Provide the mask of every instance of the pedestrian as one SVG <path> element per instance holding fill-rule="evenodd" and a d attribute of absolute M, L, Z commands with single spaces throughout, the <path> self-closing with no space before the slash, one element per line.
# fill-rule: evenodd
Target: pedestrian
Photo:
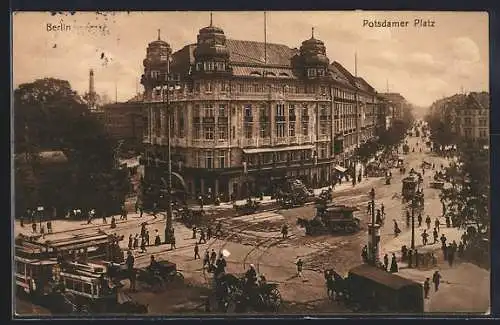
<path fill-rule="evenodd" d="M 284 224 L 282 227 L 282 238 L 285 239 L 287 238 L 288 234 L 288 228 L 287 224 Z"/>
<path fill-rule="evenodd" d="M 217 255 L 214 249 L 212 249 L 210 256 L 210 264 L 214 265 L 216 261 Z"/>
<path fill-rule="evenodd" d="M 380 208 L 382 216 L 386 215 L 385 214 L 385 208 L 383 202 L 381 205 L 381 208 Z"/>
<path fill-rule="evenodd" d="M 111 219 L 111 223 L 110 225 L 111 229 L 117 228 L 116 227 L 116 220 L 114 216 L 112 216 Z"/>
<path fill-rule="evenodd" d="M 446 206 L 443 200 L 442 203 L 442 216 L 445 216 L 446 214 Z"/>
<path fill-rule="evenodd" d="M 140 249 L 141 247 L 141 253 L 147 252 L 146 251 L 146 246 L 145 237 L 142 237 L 141 240 Z"/>
<path fill-rule="evenodd" d="M 147 246 L 151 245 L 150 244 L 150 241 L 149 230 L 146 230 L 145 235 L 145 241 Z"/>
<path fill-rule="evenodd" d="M 454 266 L 453 265 L 454 259 L 454 255 L 455 253 L 454 248 L 452 244 L 449 244 L 447 248 L 448 262 L 450 267 Z"/>
<path fill-rule="evenodd" d="M 137 249 L 139 245 L 139 235 L 137 234 L 135 234 L 135 236 L 133 240 L 133 249 Z"/>
<path fill-rule="evenodd" d="M 303 262 L 300 257 L 296 262 L 297 270 L 297 275 L 298 277 L 302 277 L 303 263 Z"/>
<path fill-rule="evenodd" d="M 401 231 L 396 220 L 394 220 L 394 235 L 397 237 L 401 232 Z"/>
<path fill-rule="evenodd" d="M 424 291 L 424 298 L 427 299 L 428 299 L 428 296 L 430 288 L 430 279 L 428 278 L 426 278 L 426 281 L 425 279 L 423 287 Z"/>
<path fill-rule="evenodd" d="M 438 230 L 435 228 L 434 227 L 433 234 L 433 244 L 435 244 L 438 240 L 439 235 L 438 234 Z"/>
<path fill-rule="evenodd" d="M 431 219 L 429 215 L 428 214 L 425 221 L 427 225 L 427 228 L 429 231 L 431 223 Z"/>
<path fill-rule="evenodd" d="M 426 230 L 424 230 L 421 236 L 422 236 L 422 242 L 424 246 L 427 245 L 428 238 L 428 234 L 427 234 Z"/>
<path fill-rule="evenodd" d="M 154 219 L 157 219 L 157 211 L 158 205 L 155 201 L 153 204 L 153 209 L 152 214 Z"/>
<path fill-rule="evenodd" d="M 371 202 L 368 202 L 367 207 L 367 212 L 366 210 L 367 214 L 369 214 L 371 213 Z"/>
<path fill-rule="evenodd" d="M 171 250 L 177 249 L 176 248 L 176 241 L 175 236 L 173 233 L 171 236 L 171 243 L 170 241 L 171 246 Z"/>
<path fill-rule="evenodd" d="M 161 239 L 159 233 L 157 229 L 155 229 L 155 243 L 154 241 L 155 246 L 157 246 L 161 245 Z"/>
<path fill-rule="evenodd" d="M 422 216 L 419 212 L 419 214 L 417 218 L 418 223 L 418 227 L 421 227 L 422 221 Z"/>
<path fill-rule="evenodd" d="M 133 238 L 131 233 L 129 236 L 128 245 L 128 249 L 131 250 L 133 249 Z"/>
<path fill-rule="evenodd" d="M 52 223 L 49 219 L 49 221 L 47 221 L 47 231 L 48 233 L 52 233 L 53 232 L 52 227 Z"/>
<path fill-rule="evenodd" d="M 412 249 L 409 249 L 408 254 L 408 268 L 412 268 L 413 251 Z"/>
<path fill-rule="evenodd" d="M 192 230 L 192 239 L 196 239 L 196 230 L 197 230 L 195 225 L 194 227 L 193 225 Z"/>
<path fill-rule="evenodd" d="M 143 216 L 143 209 L 142 204 L 139 204 L 138 208 L 139 210 L 140 216 L 138 217 L 142 218 Z"/>
<path fill-rule="evenodd" d="M 389 265 L 389 259 L 387 254 L 385 254 L 383 260 L 384 266 L 384 270 L 388 271 L 387 270 Z"/>
<path fill-rule="evenodd" d="M 197 257 L 199 259 L 201 259 L 201 258 L 199 254 L 199 248 L 198 243 L 195 243 L 194 250 L 194 258 L 196 261 Z"/>
<path fill-rule="evenodd" d="M 432 281 L 434 284 L 435 291 L 437 292 L 438 290 L 441 278 L 440 272 L 436 270 L 433 275 L 432 280 Z"/>
<path fill-rule="evenodd" d="M 445 217 L 446 225 L 447 228 L 450 228 L 451 225 L 450 218 L 447 214 Z"/>
<path fill-rule="evenodd" d="M 203 229 L 201 229 L 200 232 L 200 239 L 198 243 L 201 244 L 203 240 L 203 243 L 206 243 L 205 233 Z"/>
<path fill-rule="evenodd" d="M 107 224 L 107 221 L 106 216 L 103 212 L 102 219 L 102 224 Z"/>
<path fill-rule="evenodd" d="M 364 263 L 367 263 L 368 261 L 368 249 L 367 245 L 363 245 L 365 246 L 362 249 L 362 251 L 361 256 Z"/>
<path fill-rule="evenodd" d="M 212 227 L 209 225 L 207 228 L 207 240 L 210 240 L 211 239 L 213 235 L 212 231 Z"/>
<path fill-rule="evenodd" d="M 458 246 L 458 256 L 459 258 L 463 258 L 464 254 L 464 245 L 462 241 L 461 240 Z"/>
<path fill-rule="evenodd" d="M 438 218 L 436 216 L 435 223 L 435 227 L 439 233 L 440 227 L 440 222 Z"/>
<path fill-rule="evenodd" d="M 205 270 L 205 266 L 207 266 L 207 268 L 210 264 L 210 257 L 209 252 L 210 251 L 206 250 L 204 255 L 203 264 L 203 270 Z"/>
<path fill-rule="evenodd" d="M 140 234 L 141 238 L 145 237 L 146 229 L 146 223 L 142 223 L 141 226 Z"/>
<path fill-rule="evenodd" d="M 127 260 L 126 258 L 127 272 L 129 277 L 130 283 L 130 290 L 133 292 L 137 291 L 136 290 L 136 277 L 134 268 L 135 260 L 134 255 L 133 257 L 131 250 L 127 251 Z"/>
<path fill-rule="evenodd" d="M 398 267 L 396 259 L 395 253 L 392 253 L 392 256 L 390 270 L 391 273 L 397 273 L 398 271 Z"/>

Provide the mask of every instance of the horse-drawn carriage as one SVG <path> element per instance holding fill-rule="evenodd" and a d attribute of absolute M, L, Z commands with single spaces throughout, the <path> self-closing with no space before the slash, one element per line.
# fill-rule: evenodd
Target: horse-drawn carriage
<path fill-rule="evenodd" d="M 328 206 L 323 210 L 318 208 L 316 216 L 311 220 L 300 218 L 298 218 L 297 224 L 302 227 L 304 227 L 306 231 L 306 235 L 315 235 L 341 233 L 355 233 L 361 229 L 360 223 L 360 219 L 354 216 L 354 212 L 359 210 L 355 207 L 351 207 L 342 205 L 334 205 Z"/>
<path fill-rule="evenodd" d="M 184 276 L 177 269 L 176 264 L 168 261 L 158 261 L 155 267 L 148 266 L 144 268 L 137 269 L 137 280 L 141 282 L 145 283 L 151 287 L 152 291 L 156 292 L 160 292 L 164 290 L 167 283 L 182 283 L 184 280 Z"/>
<path fill-rule="evenodd" d="M 245 215 L 252 214 L 256 212 L 260 205 L 260 202 L 253 200 L 249 199 L 244 205 L 240 205 L 234 204 L 233 207 L 238 215 Z"/>
<path fill-rule="evenodd" d="M 332 300 L 342 301 L 351 309 L 357 311 L 361 311 L 385 313 L 390 312 L 415 314 L 424 312 L 424 303 L 422 286 L 420 283 L 409 280 L 388 272 L 377 267 L 374 267 L 367 264 L 362 264 L 352 269 L 348 272 L 348 276 L 344 278 L 334 271 L 330 270 L 325 271 L 325 276 L 328 294 Z"/>
<path fill-rule="evenodd" d="M 204 210 L 200 209 L 192 209 L 186 206 L 181 206 L 177 211 L 177 217 L 179 220 L 181 222 L 189 228 L 193 226 L 199 226 L 202 222 L 202 221 L 204 214 Z"/>
<path fill-rule="evenodd" d="M 224 273 L 219 276 L 215 281 L 215 286 L 213 292 L 208 298 L 206 304 L 207 311 L 212 312 L 220 312 L 233 313 L 253 311 L 262 312 L 277 312 L 282 302 L 281 294 L 278 289 L 278 284 L 265 281 L 260 281 L 254 286 L 250 286 L 246 285 L 246 281 L 243 275 L 236 275 Z"/>

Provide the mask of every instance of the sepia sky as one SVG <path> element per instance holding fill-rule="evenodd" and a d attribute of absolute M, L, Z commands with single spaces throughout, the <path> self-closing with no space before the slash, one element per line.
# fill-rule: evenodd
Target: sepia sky
<path fill-rule="evenodd" d="M 354 74 L 354 53 L 357 52 L 358 75 L 364 78 L 379 92 L 386 92 L 388 83 L 390 92 L 399 92 L 411 102 L 420 106 L 428 106 L 438 98 L 460 92 L 462 88 L 466 91 L 489 91 L 489 74 L 488 13 L 470 12 L 403 12 L 325 11 L 283 12 L 267 11 L 267 41 L 299 48 L 302 41 L 311 37 L 311 27 L 315 27 L 315 37 L 325 42 L 328 58 L 339 62 Z M 52 16 L 48 13 L 17 13 L 13 15 L 13 86 L 45 77 L 54 77 L 70 81 L 73 88 L 81 93 L 87 91 L 89 69 L 94 68 L 96 91 L 100 94 L 105 93 L 114 101 L 116 84 L 118 101 L 124 101 L 135 95 L 140 77 L 147 44 L 157 38 L 157 29 L 161 29 L 161 38 L 169 43 L 175 51 L 190 43 L 195 43 L 199 29 L 209 25 L 209 12 L 163 12 L 99 13 L 81 13 Z M 213 24 L 222 28 L 229 39 L 264 41 L 264 12 L 243 12 L 213 12 Z M 363 20 L 409 21 L 408 27 L 373 27 L 363 26 Z M 57 25 L 62 24 L 70 26 L 71 31 L 47 31 L 47 24 Z M 434 21 L 434 27 L 414 27 L 414 19 Z"/>

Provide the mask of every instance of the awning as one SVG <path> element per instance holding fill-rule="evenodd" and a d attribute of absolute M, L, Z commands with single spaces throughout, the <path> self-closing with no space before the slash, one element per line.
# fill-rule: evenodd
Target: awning
<path fill-rule="evenodd" d="M 263 153 L 270 152 L 291 151 L 300 150 L 310 150 L 314 148 L 314 145 L 303 145 L 301 146 L 297 146 L 277 147 L 257 148 L 247 149 L 243 149 L 243 153 L 247 154 Z"/>
<path fill-rule="evenodd" d="M 348 170 L 347 169 L 341 166 L 337 165 L 333 168 L 336 170 L 342 173 L 344 173 Z"/>

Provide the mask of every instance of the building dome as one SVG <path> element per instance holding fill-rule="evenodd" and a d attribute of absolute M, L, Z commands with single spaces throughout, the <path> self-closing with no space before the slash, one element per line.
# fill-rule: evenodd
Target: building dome
<path fill-rule="evenodd" d="M 223 30 L 219 27 L 213 26 L 212 21 L 212 15 L 211 13 L 210 25 L 199 30 L 199 33 L 197 37 L 197 46 L 194 53 L 195 58 L 200 59 L 216 59 L 227 60 L 229 57 L 229 51 L 226 46 L 226 37 Z"/>
<path fill-rule="evenodd" d="M 144 67 L 148 67 L 154 65 L 164 65 L 167 61 L 172 52 L 172 50 L 169 44 L 160 38 L 160 30 L 158 30 L 158 39 L 154 41 L 149 43 L 147 49 L 146 53 L 146 57 L 143 61 Z"/>
<path fill-rule="evenodd" d="M 302 57 L 305 64 L 310 66 L 311 65 L 329 65 L 329 60 L 326 54 L 326 48 L 323 41 L 314 38 L 314 29 L 313 27 L 311 38 L 302 42 L 300 49 L 300 53 Z"/>

